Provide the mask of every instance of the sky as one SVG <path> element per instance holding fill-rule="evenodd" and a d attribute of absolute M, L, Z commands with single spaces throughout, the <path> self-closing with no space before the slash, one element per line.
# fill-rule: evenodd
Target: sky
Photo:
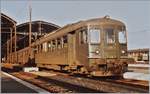
<path fill-rule="evenodd" d="M 56 24 L 60 26 L 64 26 L 64 25 L 80 21 L 81 20 L 85 20 L 93 18 L 100 18 L 106 16 L 104 15 L 109 15 L 111 18 L 119 20 L 125 23 L 127 28 L 128 36 L 128 49 L 146 48 L 150 48 L 150 1 L 148 0 L 97 0 L 73 0 L 31 0 L 1 0 L 1 12 L 2 12 L 7 15 L 18 22 L 16 23 L 19 24 L 29 21 L 29 3 L 31 4 L 32 8 L 32 20 L 41 20 Z"/>

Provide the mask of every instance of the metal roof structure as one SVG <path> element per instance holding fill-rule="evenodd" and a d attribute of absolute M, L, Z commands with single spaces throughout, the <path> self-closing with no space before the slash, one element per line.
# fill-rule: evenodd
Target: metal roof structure
<path fill-rule="evenodd" d="M 14 30 L 16 27 L 16 32 L 17 36 L 16 39 L 17 46 L 17 50 L 21 49 L 27 46 L 28 46 L 28 42 L 29 30 L 29 22 L 27 22 L 20 24 L 16 26 L 17 22 L 8 16 L 2 13 L 1 14 L 1 41 L 2 51 L 1 49 L 2 53 L 2 57 L 6 54 L 7 50 L 6 47 L 7 49 L 7 44 L 6 42 L 11 39 L 9 38 L 12 36 L 12 41 L 10 42 L 15 43 L 14 39 L 13 39 L 14 34 Z M 32 34 L 31 34 L 33 38 L 36 36 L 38 38 L 48 33 L 58 29 L 60 28 L 59 26 L 51 23 L 39 20 L 35 21 L 32 21 L 31 23 L 32 27 L 31 32 L 32 30 Z M 13 46 L 15 44 L 11 44 L 12 48 L 12 52 L 14 51 Z M 35 40 L 34 38 L 33 42 Z M 11 34 L 12 31 L 12 35 Z"/>
<path fill-rule="evenodd" d="M 32 26 L 32 32 L 38 32 L 41 33 L 39 32 L 44 33 L 45 32 L 46 33 L 50 32 L 59 28 L 61 28 L 59 26 L 48 22 L 37 20 L 39 21 L 33 21 L 31 22 Z M 17 32 L 29 32 L 29 22 L 25 22 L 27 23 L 24 23 L 17 25 Z"/>
<path fill-rule="evenodd" d="M 3 45 L 9 38 L 10 40 L 10 35 L 11 29 L 13 31 L 14 30 L 14 26 L 15 26 L 17 22 L 8 16 L 2 13 L 1 14 L 1 45 Z"/>
<path fill-rule="evenodd" d="M 37 21 L 32 21 L 31 23 L 32 27 L 31 32 L 32 30 L 32 42 L 33 42 L 37 39 L 43 36 L 48 33 L 53 32 L 53 31 L 58 29 L 61 28 L 57 25 L 47 22 L 39 20 Z M 29 41 L 29 36 L 28 38 L 29 32 L 29 22 L 25 22 L 27 23 L 24 23 L 17 25 L 17 40 L 18 50 L 28 46 L 29 44 L 28 45 Z"/>
<path fill-rule="evenodd" d="M 7 39 L 8 41 L 11 37 L 12 36 L 14 36 L 15 32 L 14 34 L 16 25 L 17 22 L 8 16 L 2 13 L 1 14 L 1 56 L 2 58 L 5 54 L 6 55 L 7 51 L 6 47 L 7 49 L 7 43 L 6 45 Z M 12 45 L 16 45 L 14 44 L 12 43 Z M 12 35 L 11 34 L 12 31 Z M 12 46 L 11 47 L 12 49 Z"/>

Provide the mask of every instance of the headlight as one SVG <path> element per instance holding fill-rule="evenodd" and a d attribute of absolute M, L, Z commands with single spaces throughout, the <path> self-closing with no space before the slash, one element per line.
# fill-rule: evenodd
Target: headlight
<path fill-rule="evenodd" d="M 99 54 L 100 52 L 98 50 L 94 53 Z"/>
<path fill-rule="evenodd" d="M 121 51 L 124 55 L 125 51 L 124 50 Z"/>

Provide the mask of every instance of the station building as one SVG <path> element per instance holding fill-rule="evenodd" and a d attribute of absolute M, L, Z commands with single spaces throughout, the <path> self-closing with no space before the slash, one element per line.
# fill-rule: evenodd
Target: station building
<path fill-rule="evenodd" d="M 128 50 L 128 57 L 132 58 L 138 63 L 149 63 L 149 48 L 145 48 L 141 49 L 138 49 Z"/>
<path fill-rule="evenodd" d="M 3 13 L 1 13 L 1 58 L 2 62 L 8 59 L 8 58 L 6 57 L 11 56 L 12 53 L 17 51 L 18 50 L 19 50 L 28 46 L 29 44 L 29 22 L 27 22 L 17 25 L 17 22 L 10 17 L 6 15 Z M 39 20 L 37 21 L 32 21 L 31 23 L 32 29 L 31 27 L 32 34 L 31 32 L 32 42 L 33 42 L 37 39 L 38 39 L 43 36 L 46 35 L 46 34 L 51 32 L 60 28 L 60 26 L 47 22 Z M 11 62 L 11 59 L 10 60 Z"/>
<path fill-rule="evenodd" d="M 6 15 L 2 13 L 1 14 L 1 58 L 5 59 L 7 59 L 3 57 L 5 57 L 10 53 L 12 52 L 14 46 L 17 45 L 11 40 L 15 40 L 16 26 L 17 22 L 13 19 Z"/>
<path fill-rule="evenodd" d="M 31 30 L 32 32 L 31 37 L 32 37 L 31 41 L 33 42 L 43 36 L 51 32 L 60 28 L 59 26 L 48 22 L 37 20 L 39 21 L 32 21 L 31 23 L 32 27 Z M 17 50 L 19 50 L 25 47 L 29 46 L 29 38 L 28 40 L 29 36 L 28 38 L 29 32 L 29 22 L 25 22 L 27 23 L 24 23 L 17 25 L 17 38 L 18 36 L 17 45 Z"/>

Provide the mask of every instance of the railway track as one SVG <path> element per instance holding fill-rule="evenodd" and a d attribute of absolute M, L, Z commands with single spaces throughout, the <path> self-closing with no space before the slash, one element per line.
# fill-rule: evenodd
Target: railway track
<path fill-rule="evenodd" d="M 149 92 L 149 88 L 148 84 L 145 86 L 144 86 L 140 84 L 136 84 L 133 82 L 127 83 L 127 80 L 123 79 L 119 80 L 114 80 L 110 79 L 112 80 L 108 79 L 104 80 L 105 79 L 99 79 L 97 78 L 93 80 L 93 78 L 88 79 L 90 78 L 80 77 L 75 77 L 77 78 L 71 77 L 67 77 L 71 79 L 69 80 L 73 79 L 72 81 L 73 83 L 73 80 L 77 82 L 77 83 L 74 82 L 74 84 L 81 83 L 79 84 L 82 85 L 84 87 L 93 88 L 100 91 L 109 92 L 114 92 L 112 93 L 118 92 L 122 92 L 126 93 L 131 92 L 138 92 L 142 93 Z M 142 82 L 141 80 L 140 82 Z"/>
<path fill-rule="evenodd" d="M 118 92 L 125 93 L 145 93 L 149 92 L 149 90 L 144 88 L 138 87 L 140 86 L 136 87 L 134 86 L 136 85 L 131 85 L 131 83 L 129 84 L 119 83 L 119 81 L 105 80 L 98 80 L 80 77 L 76 77 L 64 74 L 65 75 L 58 74 L 54 76 L 50 76 L 44 77 L 46 76 L 33 75 L 36 76 L 37 76 L 35 80 L 33 81 L 36 81 L 33 83 L 37 83 L 39 81 L 44 81 L 51 84 L 50 86 L 52 87 L 49 88 L 45 90 L 47 90 L 51 92 L 74 92 L 78 93 L 76 92 L 85 93 L 92 93 L 90 92 L 97 93 L 106 92 L 111 93 L 109 92 L 114 93 Z M 52 88 L 53 86 L 55 87 L 55 86 L 59 86 L 59 90 L 58 87 L 56 87 L 57 88 L 55 91 L 55 88 Z M 27 75 L 31 75 L 31 73 L 26 73 Z M 39 84 L 41 85 L 42 84 L 40 83 L 36 85 L 40 85 Z M 44 88 L 46 87 L 44 86 L 43 86 Z M 53 89 L 51 91 L 51 88 Z M 36 79 L 37 80 L 38 80 L 37 82 Z"/>
<path fill-rule="evenodd" d="M 128 79 L 124 79 L 120 80 L 107 80 L 105 81 L 113 84 L 122 88 L 128 89 L 130 91 L 141 93 L 148 93 L 149 91 L 149 86 L 147 86 L 139 84 L 135 84 L 134 82 L 130 82 L 126 81 Z M 138 82 L 140 82 L 139 80 Z"/>
<path fill-rule="evenodd" d="M 144 90 L 145 88 L 145 90 L 149 90 L 149 82 L 147 81 L 142 80 L 128 79 L 120 79 L 116 80 L 108 79 L 106 80 L 113 83 L 123 84 L 124 85 L 136 87 Z"/>
<path fill-rule="evenodd" d="M 149 92 L 149 88 L 148 84 L 144 84 L 148 82 L 146 82 L 131 80 L 130 78 L 130 81 L 126 79 L 115 80 L 109 79 L 102 79 L 96 78 L 94 79 L 91 77 L 75 76 L 69 75 L 65 73 L 45 71 L 42 73 L 42 72 L 37 73 L 37 72 L 28 73 L 22 72 L 16 72 L 10 73 L 13 75 L 19 78 L 29 82 L 38 86 L 49 91 L 49 92 L 56 93 L 92 93 L 103 93 L 101 92 L 114 93 L 118 92 L 121 93 L 147 93 Z M 48 73 L 52 74 L 51 75 L 47 74 L 49 75 L 45 74 L 43 75 L 43 73 Z M 54 74 L 56 75 L 53 75 Z"/>
<path fill-rule="evenodd" d="M 12 75 L 23 80 L 33 84 L 42 88 L 52 93 L 71 93 L 75 91 L 72 91 L 63 87 L 57 85 L 53 83 L 51 83 L 47 81 L 41 79 L 40 80 L 38 76 L 30 73 L 20 72 L 14 72 L 16 73 L 11 73 L 11 75 Z"/>
<path fill-rule="evenodd" d="M 64 81 L 57 80 L 53 79 L 49 79 L 49 77 L 44 77 L 36 75 L 31 73 L 20 72 L 18 73 L 10 73 L 13 75 L 21 79 L 29 82 L 42 88 L 47 90 L 52 93 L 80 93 L 78 92 L 83 93 L 102 93 L 102 91 L 94 90 L 96 89 L 91 89 L 86 87 L 82 87 L 82 86 L 69 83 L 67 83 Z"/>
<path fill-rule="evenodd" d="M 79 75 L 81 74 L 77 75 L 79 74 L 75 75 L 72 75 L 70 76 L 77 77 L 80 79 L 80 78 L 83 79 L 84 78 L 85 79 L 98 80 L 107 82 L 112 83 L 119 84 L 123 85 L 122 84 L 125 86 L 129 86 L 130 87 L 131 86 L 135 88 L 135 87 L 140 89 L 144 89 L 142 90 L 146 92 L 149 91 L 149 81 L 142 80 L 130 79 L 119 78 L 115 79 L 117 78 L 111 78 L 113 77 L 108 78 L 104 77 L 106 78 L 102 77 L 104 78 L 100 77 L 88 77 L 84 75 Z M 53 72 L 57 74 L 63 75 L 67 76 L 65 75 L 69 75 L 69 74 L 61 72 L 51 71 L 53 74 Z"/>

